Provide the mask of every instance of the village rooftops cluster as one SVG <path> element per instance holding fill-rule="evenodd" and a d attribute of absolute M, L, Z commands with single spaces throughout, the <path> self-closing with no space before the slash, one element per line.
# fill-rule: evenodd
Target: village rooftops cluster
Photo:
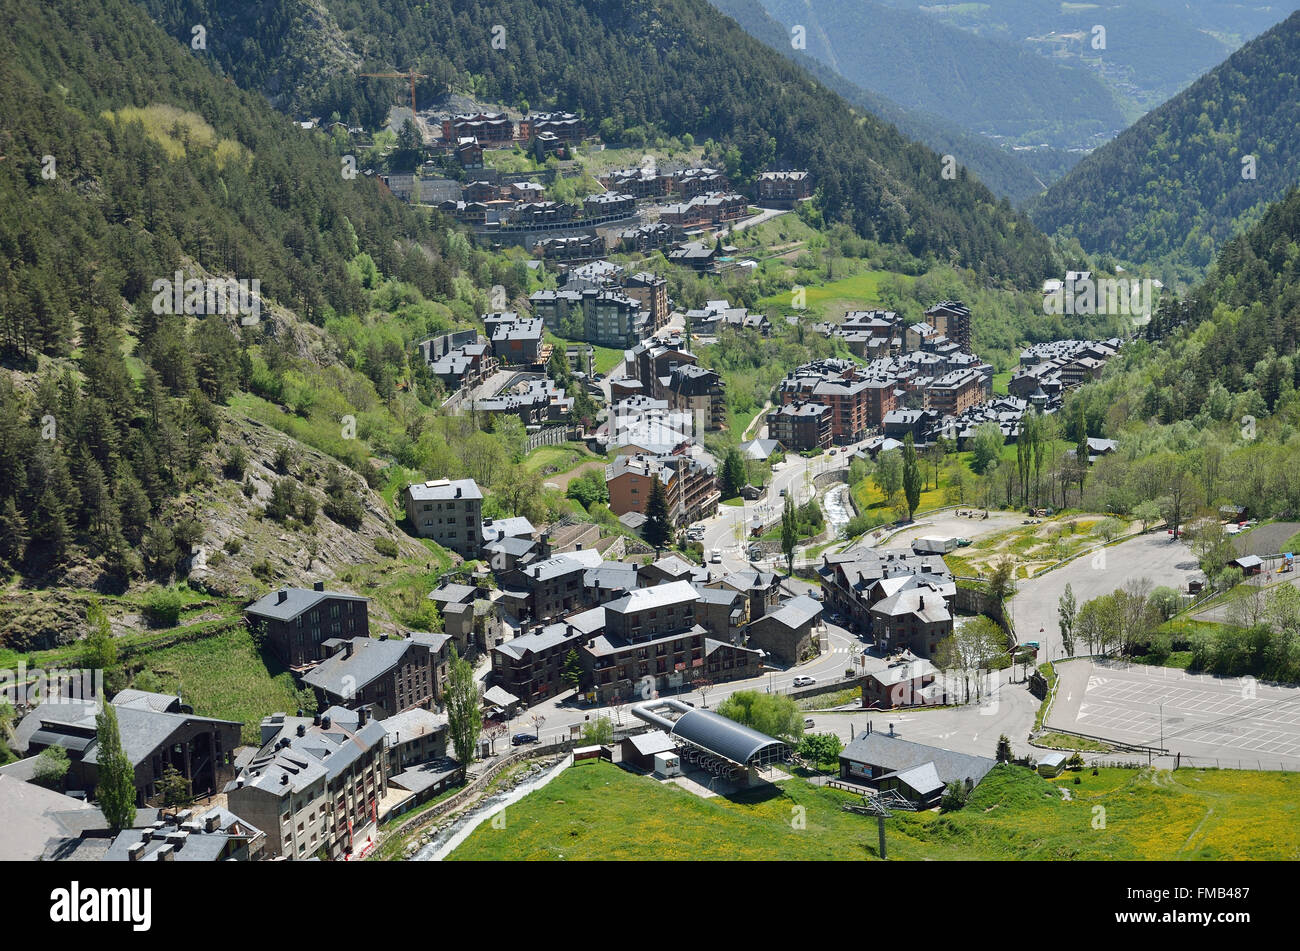
<path fill-rule="evenodd" d="M 1037 344 L 1021 352 L 1019 368 L 1008 384 L 1008 390 L 1011 395 L 1027 400 L 1042 411 L 1051 411 L 1061 406 L 1065 392 L 1092 380 L 1099 379 L 1107 362 L 1117 354 L 1122 344 L 1118 337 L 1103 341 L 1063 340 Z"/>

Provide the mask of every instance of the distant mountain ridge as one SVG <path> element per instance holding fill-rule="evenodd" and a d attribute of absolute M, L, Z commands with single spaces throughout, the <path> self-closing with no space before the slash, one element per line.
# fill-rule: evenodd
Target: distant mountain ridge
<path fill-rule="evenodd" d="M 769 15 L 759 0 L 710 0 L 713 6 L 739 23 L 749 34 L 801 66 L 830 89 L 896 127 L 903 134 L 928 146 L 940 154 L 952 154 L 993 191 L 1017 204 L 1039 193 L 1083 156 L 1057 150 L 1013 153 L 947 119 L 916 109 L 907 109 L 881 95 L 858 86 L 815 57 L 792 47 L 789 32 Z"/>
<path fill-rule="evenodd" d="M 1217 248 L 1260 216 L 1265 208 L 1300 180 L 1300 11 L 1247 44 L 1192 85 L 1081 162 L 1027 209 L 1043 230 L 1078 239 L 1086 251 L 1111 254 L 1124 261 L 1165 265 L 1167 276 L 1195 276 L 1210 264 Z"/>
<path fill-rule="evenodd" d="M 771 16 L 788 29 L 801 25 L 806 32 L 807 52 L 859 86 L 888 98 L 902 107 L 931 113 L 975 132 L 1033 145 L 1043 141 L 1054 147 L 1081 146 L 1118 131 L 1127 123 L 1111 92 L 1094 76 L 1080 68 L 1052 61 L 1008 39 L 983 36 L 950 26 L 935 17 L 870 0 L 759 0 Z"/>

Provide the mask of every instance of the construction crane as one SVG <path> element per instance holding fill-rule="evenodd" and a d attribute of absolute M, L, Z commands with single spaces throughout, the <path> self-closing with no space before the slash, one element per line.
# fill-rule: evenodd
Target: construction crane
<path fill-rule="evenodd" d="M 361 76 L 375 78 L 391 78 L 408 79 L 410 86 L 411 105 L 413 114 L 417 113 L 414 83 L 416 78 L 427 78 L 427 74 L 416 73 L 412 70 L 405 73 L 392 72 L 382 73 L 362 73 Z"/>

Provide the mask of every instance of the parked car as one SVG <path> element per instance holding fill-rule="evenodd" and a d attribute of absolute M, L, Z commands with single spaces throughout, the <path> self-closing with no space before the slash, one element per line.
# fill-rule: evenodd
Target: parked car
<path fill-rule="evenodd" d="M 793 685 L 796 687 L 801 687 L 816 685 L 816 679 L 808 676 L 798 676 L 794 678 Z"/>
<path fill-rule="evenodd" d="M 538 736 L 528 733 L 517 733 L 512 736 L 512 745 L 517 746 L 529 744 L 538 742 Z"/>

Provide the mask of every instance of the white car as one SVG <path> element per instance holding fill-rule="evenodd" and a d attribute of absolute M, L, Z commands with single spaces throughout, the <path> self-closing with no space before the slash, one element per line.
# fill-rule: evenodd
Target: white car
<path fill-rule="evenodd" d="M 793 685 L 796 687 L 802 687 L 811 686 L 816 684 L 816 679 L 808 676 L 798 676 L 794 678 Z"/>
<path fill-rule="evenodd" d="M 718 548 L 711 551 L 710 562 L 714 564 L 721 564 L 722 560 L 721 552 Z"/>

